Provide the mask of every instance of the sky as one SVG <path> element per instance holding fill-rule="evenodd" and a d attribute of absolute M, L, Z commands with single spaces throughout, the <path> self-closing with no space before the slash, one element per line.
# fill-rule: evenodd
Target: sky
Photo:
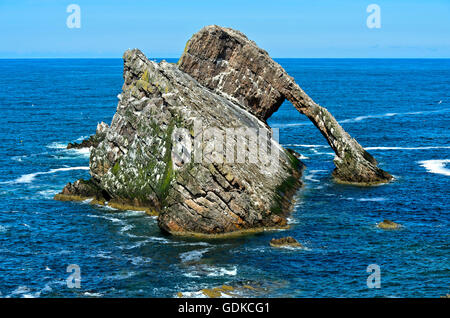
<path fill-rule="evenodd" d="M 0 0 L 0 58 L 121 58 L 127 48 L 140 48 L 148 57 L 175 58 L 180 56 L 188 39 L 204 26 L 214 24 L 239 29 L 275 58 L 295 57 L 300 58 L 450 58 L 450 0 L 294 0 L 290 1 L 242 0 L 211 1 L 181 0 L 174 1 L 116 0 L 27 0 Z M 68 28 L 67 19 L 74 12 L 65 11 L 71 3 L 80 7 L 80 28 Z M 380 10 L 380 28 L 368 28 L 367 19 L 375 11 L 367 12 L 367 6 L 377 4 Z"/>

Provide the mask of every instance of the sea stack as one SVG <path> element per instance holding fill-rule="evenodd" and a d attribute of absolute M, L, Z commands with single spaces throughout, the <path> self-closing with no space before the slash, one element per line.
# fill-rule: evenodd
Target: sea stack
<path fill-rule="evenodd" d="M 287 226 L 286 218 L 293 207 L 293 196 L 302 184 L 300 178 L 304 165 L 297 158 L 295 153 L 279 145 L 265 121 L 287 98 L 318 127 L 336 153 L 334 177 L 339 181 L 360 184 L 371 184 L 389 181 L 392 177 L 377 167 L 375 159 L 347 134 L 326 109 L 314 103 L 284 70 L 253 42 L 236 30 L 209 25 L 191 38 L 178 64 L 151 61 L 140 51 L 135 49 L 124 52 L 124 81 L 116 112 L 109 126 L 102 124 L 91 141 L 90 171 L 91 179 L 68 184 L 55 198 L 61 200 L 95 198 L 94 202 L 108 204 L 116 208 L 144 210 L 157 216 L 160 229 L 175 235 L 216 236 L 233 235 Z"/>

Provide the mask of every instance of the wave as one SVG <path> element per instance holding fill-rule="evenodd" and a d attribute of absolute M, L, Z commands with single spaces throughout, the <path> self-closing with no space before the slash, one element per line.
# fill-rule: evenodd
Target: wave
<path fill-rule="evenodd" d="M 197 250 L 181 253 L 179 256 L 182 262 L 187 262 L 196 261 L 200 260 L 203 256 L 203 254 L 204 254 L 210 250 L 209 248 L 204 248 L 206 249 Z"/>
<path fill-rule="evenodd" d="M 343 197 L 340 199 L 352 201 L 355 200 L 361 202 L 379 202 L 387 200 L 387 199 L 383 197 L 365 198 L 360 198 L 356 199 L 353 197 Z"/>
<path fill-rule="evenodd" d="M 152 259 L 148 257 L 136 256 L 135 256 L 131 258 L 131 262 L 132 264 L 137 266 L 152 262 Z"/>
<path fill-rule="evenodd" d="M 79 149 L 75 148 L 67 149 L 67 144 L 69 143 L 57 142 L 53 142 L 46 146 L 47 148 L 56 150 L 60 152 L 63 152 L 70 155 L 80 156 L 85 157 L 89 157 L 90 155 L 90 148 L 81 148 Z M 74 158 L 66 157 L 60 157 L 56 159 L 72 159 Z M 78 138 L 77 141 L 80 141 L 85 139 L 83 135 L 82 137 Z"/>
<path fill-rule="evenodd" d="M 89 157 L 90 155 L 90 148 L 81 148 L 79 149 L 73 148 L 71 149 L 67 149 L 65 150 L 69 153 L 75 153 L 73 154 L 81 156 L 85 157 Z"/>
<path fill-rule="evenodd" d="M 11 181 L 1 182 L 2 184 L 21 183 L 30 183 L 39 175 L 51 174 L 63 171 L 80 170 L 89 170 L 89 167 L 65 167 L 61 168 L 58 168 L 43 172 L 38 172 L 29 174 L 25 174 L 16 179 Z"/>
<path fill-rule="evenodd" d="M 98 215 L 88 214 L 87 217 L 94 218 L 100 218 L 108 220 L 114 223 L 117 223 L 124 224 L 124 221 L 117 218 L 111 217 L 104 215 Z"/>
<path fill-rule="evenodd" d="M 46 146 L 46 147 L 50 149 L 65 149 L 67 148 L 67 144 L 59 142 L 53 142 Z"/>
<path fill-rule="evenodd" d="M 101 297 L 104 295 L 100 293 L 96 293 L 92 292 L 94 293 L 89 292 L 85 292 L 83 295 L 83 296 L 90 297 Z"/>
<path fill-rule="evenodd" d="M 313 148 L 327 148 L 330 146 L 326 145 L 322 145 L 308 144 L 282 144 L 282 146 L 289 147 L 296 147 Z"/>
<path fill-rule="evenodd" d="M 313 182 L 320 182 L 320 180 L 313 178 L 315 177 L 317 173 L 325 172 L 329 172 L 326 170 L 308 170 L 309 173 L 304 176 L 304 179 Z"/>
<path fill-rule="evenodd" d="M 281 124 L 274 124 L 270 126 L 273 128 L 279 128 L 292 127 L 303 126 L 313 124 L 310 122 L 301 122 L 297 123 Z"/>
<path fill-rule="evenodd" d="M 393 113 L 389 113 L 379 114 L 360 116 L 354 118 L 341 120 L 340 119 L 339 123 L 349 123 L 362 121 L 368 119 L 379 118 L 379 119 L 383 118 L 387 118 L 395 116 L 399 116 L 418 115 L 423 115 L 439 113 L 448 112 L 450 108 L 446 108 L 444 109 L 429 111 L 419 111 L 413 112 Z"/>
<path fill-rule="evenodd" d="M 355 123 L 369 119 L 379 119 L 388 118 L 396 116 L 422 115 L 449 112 L 450 108 L 443 108 L 445 109 L 426 111 L 406 112 L 396 113 L 392 112 L 381 114 L 372 114 L 360 116 L 355 117 L 346 119 L 338 120 L 339 123 Z M 278 124 L 274 124 L 270 127 L 277 128 L 281 128 L 301 126 L 310 125 L 310 122 L 296 122 L 298 123 Z"/>
<path fill-rule="evenodd" d="M 362 121 L 367 119 L 378 118 L 390 117 L 395 116 L 400 114 L 398 113 L 386 113 L 384 114 L 380 114 L 370 115 L 360 116 L 353 118 L 341 120 L 340 119 L 339 123 L 346 123 L 357 122 Z"/>
<path fill-rule="evenodd" d="M 418 163 L 428 171 L 428 172 L 448 176 L 450 176 L 450 169 L 444 167 L 448 163 L 450 163 L 450 159 L 444 159 L 442 160 L 429 160 L 419 161 Z"/>
<path fill-rule="evenodd" d="M 5 233 L 7 232 L 9 227 L 7 226 L 0 225 L 0 234 Z"/>
<path fill-rule="evenodd" d="M 363 149 L 368 150 L 420 150 L 439 149 L 450 149 L 450 146 L 437 146 L 411 147 L 386 147 L 380 146 L 382 147 L 366 147 Z"/>
<path fill-rule="evenodd" d="M 217 267 L 211 268 L 209 268 L 213 271 L 206 275 L 210 277 L 229 276 L 236 276 L 237 274 L 237 270 L 236 266 L 234 266 L 230 269 L 224 268 L 225 267 L 221 267 L 215 268 Z"/>
<path fill-rule="evenodd" d="M 46 199 L 52 199 L 56 194 L 60 192 L 59 190 L 42 190 L 44 191 L 39 191 L 38 194 Z"/>
<path fill-rule="evenodd" d="M 426 146 L 408 147 L 386 146 L 375 146 L 371 147 L 364 147 L 364 149 L 368 151 L 371 150 L 421 150 L 442 149 L 450 149 L 450 146 Z M 284 147 L 293 147 L 312 148 L 313 152 L 317 148 L 327 148 L 330 146 L 326 145 L 320 145 L 310 144 L 312 145 L 304 144 L 283 144 Z M 335 153 L 325 153 L 317 152 L 317 151 L 313 154 L 318 154 L 335 155 Z"/>
<path fill-rule="evenodd" d="M 379 202 L 387 200 L 385 199 L 387 198 L 380 197 L 377 197 L 373 198 L 361 198 L 357 199 L 357 201 L 364 202 Z"/>

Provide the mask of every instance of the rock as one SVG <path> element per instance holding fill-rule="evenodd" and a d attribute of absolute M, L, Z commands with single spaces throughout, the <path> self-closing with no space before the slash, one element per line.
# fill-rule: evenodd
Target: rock
<path fill-rule="evenodd" d="M 320 131 L 336 154 L 334 161 L 336 168 L 332 174 L 338 182 L 365 185 L 387 182 L 393 179 L 390 174 L 377 167 L 377 161 L 343 129 L 331 114 L 323 107 L 315 103 L 295 82 L 282 67 L 270 58 L 267 52 L 261 49 L 244 35 L 238 31 L 213 25 L 204 28 L 192 36 L 186 45 L 185 51 L 178 62 L 179 68 L 193 77 L 203 85 L 233 101 L 264 121 L 270 117 L 280 106 L 286 98 L 302 113 L 307 116 Z"/>
<path fill-rule="evenodd" d="M 83 140 L 81 143 L 70 143 L 67 145 L 67 149 L 79 149 L 84 148 L 97 147 L 100 142 L 105 138 L 106 132 L 108 125 L 103 122 L 102 122 L 97 125 L 97 130 L 95 135 L 91 135 L 88 139 Z"/>
<path fill-rule="evenodd" d="M 91 183 L 100 189 L 109 205 L 131 209 L 147 209 L 159 212 L 158 224 L 163 230 L 176 235 L 219 236 L 258 231 L 267 228 L 287 226 L 286 217 L 292 208 L 293 202 L 292 197 L 301 185 L 300 177 L 304 165 L 290 152 L 281 147 L 272 137 L 272 133 L 265 123 L 236 103 L 204 87 L 189 75 L 179 70 L 177 65 L 164 62 L 158 63 L 148 60 L 138 49 L 126 51 L 124 55 L 124 83 L 115 114 L 109 127 L 101 128 L 105 138 L 91 148 L 90 167 Z M 230 141 L 237 141 L 231 150 L 262 150 L 261 144 L 254 149 L 253 145 L 236 143 L 241 134 L 235 129 L 250 129 L 258 132 L 258 136 L 263 137 L 265 148 L 269 145 L 273 153 L 258 152 L 258 161 L 252 162 L 248 157 L 243 163 L 228 156 L 223 149 L 211 148 L 211 134 L 206 134 L 210 129 L 214 129 L 213 137 L 224 136 Z M 78 189 L 68 185 L 63 192 L 76 193 Z M 226 135 L 230 131 L 236 135 Z"/>
<path fill-rule="evenodd" d="M 377 227 L 383 229 L 398 229 L 400 226 L 400 224 L 398 224 L 389 220 L 386 219 L 382 222 L 378 223 Z"/>
<path fill-rule="evenodd" d="M 221 285 L 223 286 L 208 288 L 204 288 L 194 294 L 198 295 L 200 293 L 209 298 L 218 298 L 223 297 L 230 298 L 230 297 L 234 298 L 238 298 L 238 297 L 242 298 L 244 294 L 246 295 L 248 294 L 254 297 L 259 296 L 261 297 L 260 293 L 264 292 L 266 290 L 259 288 L 255 288 L 249 285 L 239 285 L 235 286 L 225 285 Z M 177 292 L 176 296 L 179 298 L 193 297 L 192 292 L 186 292 L 184 295 L 183 292 Z"/>
<path fill-rule="evenodd" d="M 222 285 L 224 286 L 207 289 L 203 289 L 201 290 L 204 295 L 210 298 L 218 298 L 222 296 L 224 294 L 228 296 L 236 296 L 231 293 L 234 289 L 234 287 L 227 285 Z"/>
<path fill-rule="evenodd" d="M 270 242 L 270 246 L 275 247 L 303 247 L 297 240 L 292 237 L 289 236 L 287 237 L 277 239 L 273 238 Z"/>
<path fill-rule="evenodd" d="M 448 295 L 441 296 L 440 298 L 450 298 L 450 294 L 446 294 Z"/>
<path fill-rule="evenodd" d="M 69 182 L 63 189 L 61 193 L 55 195 L 54 199 L 62 201 L 82 201 L 87 199 L 94 198 L 99 201 L 104 201 L 109 198 L 108 194 L 104 191 L 97 185 L 91 180 L 85 180 L 81 179 L 74 182 L 73 184 Z"/>

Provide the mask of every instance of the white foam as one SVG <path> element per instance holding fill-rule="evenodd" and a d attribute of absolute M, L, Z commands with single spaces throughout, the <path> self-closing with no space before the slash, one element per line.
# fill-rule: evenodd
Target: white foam
<path fill-rule="evenodd" d="M 308 170 L 309 174 L 305 175 L 304 178 L 306 180 L 314 182 L 320 182 L 320 180 L 314 178 L 315 175 L 320 172 L 327 172 L 327 170 Z"/>
<path fill-rule="evenodd" d="M 312 182 L 320 182 L 320 180 L 313 178 L 314 174 L 309 174 L 311 175 L 305 175 L 304 179 Z"/>
<path fill-rule="evenodd" d="M 57 190 L 43 190 L 38 192 L 40 196 L 44 197 L 46 199 L 51 199 L 58 193 L 60 192 Z"/>
<path fill-rule="evenodd" d="M 82 142 L 82 141 L 87 139 L 91 136 L 82 136 L 78 138 L 77 137 L 76 142 Z"/>
<path fill-rule="evenodd" d="M 181 253 L 179 256 L 182 262 L 196 261 L 201 259 L 203 255 L 204 254 L 209 251 L 209 248 L 205 248 L 205 249 L 198 250 L 194 250 L 187 252 Z"/>
<path fill-rule="evenodd" d="M 288 147 L 296 147 L 313 148 L 326 148 L 330 146 L 326 145 L 322 145 L 308 144 L 283 144 L 283 146 Z"/>
<path fill-rule="evenodd" d="M 59 142 L 54 142 L 52 143 L 48 145 L 47 144 L 47 148 L 54 149 L 65 149 L 67 148 L 67 144 L 66 144 Z"/>
<path fill-rule="evenodd" d="M 69 153 L 72 153 L 76 155 L 89 158 L 90 156 L 90 148 L 83 148 L 75 149 L 77 148 L 73 148 L 71 149 L 67 149 L 68 154 Z"/>
<path fill-rule="evenodd" d="M 379 202 L 387 200 L 385 199 L 387 198 L 379 197 L 376 197 L 372 198 L 361 198 L 357 199 L 357 201 L 364 202 Z"/>
<path fill-rule="evenodd" d="M 450 149 L 450 146 L 434 146 L 414 147 L 386 147 L 380 146 L 382 147 L 366 147 L 363 149 L 368 150 L 420 150 L 439 149 Z"/>
<path fill-rule="evenodd" d="M 80 170 L 89 170 L 89 167 L 64 167 L 62 168 L 52 169 L 48 171 L 44 172 L 38 172 L 29 174 L 25 174 L 18 178 L 12 181 L 2 182 L 3 184 L 10 183 L 30 183 L 39 175 L 51 174 L 63 171 Z"/>
<path fill-rule="evenodd" d="M 369 115 L 354 117 L 356 118 L 346 119 L 339 121 L 341 123 L 357 122 L 362 121 L 367 119 L 376 118 L 390 117 L 398 115 L 398 113 L 387 113 L 383 114 Z"/>
<path fill-rule="evenodd" d="M 87 297 L 99 297 L 104 296 L 100 293 L 97 293 L 85 292 L 83 295 Z"/>
<path fill-rule="evenodd" d="M 235 265 L 232 269 L 229 269 L 221 267 L 208 268 L 209 271 L 211 272 L 206 275 L 210 277 L 229 276 L 236 276 L 237 274 L 237 269 Z"/>
<path fill-rule="evenodd" d="M 202 277 L 198 275 L 190 272 L 186 273 L 183 273 L 183 276 L 190 278 L 198 278 Z"/>
<path fill-rule="evenodd" d="M 141 265 L 146 263 L 150 263 L 152 260 L 151 258 L 139 256 L 136 256 L 131 258 L 131 261 L 133 265 Z"/>
<path fill-rule="evenodd" d="M 277 128 L 292 127 L 303 126 L 312 124 L 309 122 L 298 122 L 300 123 L 296 123 L 280 124 L 274 124 L 270 126 L 273 128 Z"/>
<path fill-rule="evenodd" d="M 443 160 L 429 160 L 419 161 L 418 163 L 428 171 L 428 172 L 448 176 L 450 176 L 450 169 L 444 167 L 448 163 L 450 163 L 450 159 L 445 159 Z"/>
<path fill-rule="evenodd" d="M 107 216 L 103 215 L 96 215 L 88 214 L 87 217 L 96 218 L 102 218 L 110 221 L 114 223 L 118 223 L 123 224 L 124 222 L 124 221 L 117 218 Z"/>
<path fill-rule="evenodd" d="M 340 119 L 339 123 L 350 123 L 359 122 L 368 119 L 374 119 L 372 118 L 378 119 L 387 118 L 395 116 L 414 115 L 418 115 L 429 114 L 446 112 L 450 109 L 446 107 L 446 109 L 435 110 L 431 111 L 420 111 L 412 112 L 396 113 L 392 113 L 376 114 L 370 115 L 360 116 L 353 118 L 341 120 Z"/>
<path fill-rule="evenodd" d="M 209 298 L 201 291 L 197 291 L 193 292 L 183 291 L 182 293 L 183 297 L 188 298 Z M 178 297 L 177 295 L 174 297 Z"/>
<path fill-rule="evenodd" d="M 123 234 L 127 234 L 128 233 L 124 233 L 134 228 L 134 226 L 130 224 L 126 224 L 123 228 L 122 226 L 122 229 L 119 230 L 119 233 Z"/>

